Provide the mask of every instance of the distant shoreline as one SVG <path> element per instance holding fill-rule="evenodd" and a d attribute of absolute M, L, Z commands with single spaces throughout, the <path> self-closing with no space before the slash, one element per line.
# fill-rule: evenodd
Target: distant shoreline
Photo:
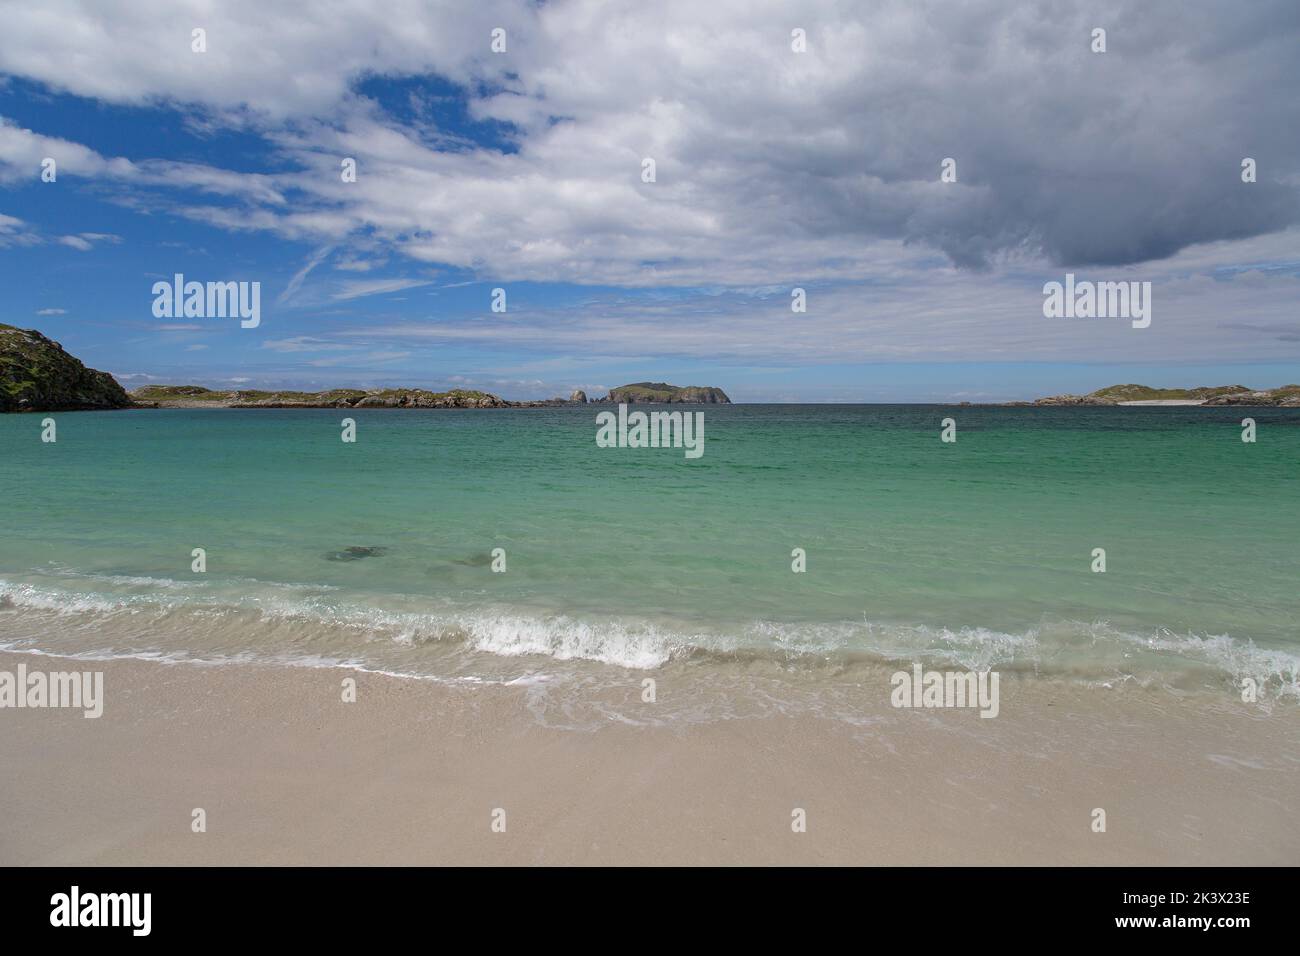
<path fill-rule="evenodd" d="M 145 386 L 129 393 L 138 408 L 320 408 L 349 409 L 384 408 L 540 408 L 614 404 L 669 404 L 680 405 L 733 404 L 721 389 L 710 387 L 681 387 L 657 383 L 640 383 L 611 389 L 607 396 L 589 401 L 582 391 L 574 391 L 569 399 L 510 401 L 490 393 L 473 390 L 431 392 L 421 389 L 336 389 L 319 392 L 236 390 L 219 391 L 200 386 Z M 933 405 L 937 407 L 1194 407 L 1209 406 L 1300 407 L 1300 385 L 1285 385 L 1274 389 L 1256 390 L 1238 385 L 1181 389 L 1157 389 L 1140 385 L 1115 385 L 1083 395 L 1057 395 L 1029 401 L 987 402 L 952 401 L 924 402 L 893 402 L 797 403 L 793 404 L 878 405 Z M 791 404 L 758 402 L 745 404 Z"/>
<path fill-rule="evenodd" d="M 145 408 L 528 408 L 599 404 L 658 404 L 699 405 L 732 404 L 725 391 L 715 386 L 677 386 L 662 382 L 638 382 L 611 388 L 606 396 L 589 401 L 584 391 L 575 388 L 568 398 L 511 401 L 480 390 L 458 389 L 436 392 L 420 388 L 339 388 L 317 391 L 238 389 L 218 390 L 196 385 L 146 385 L 128 393 L 111 374 L 90 368 L 39 332 L 0 324 L 0 412 L 12 413 Z M 1247 406 L 1300 407 L 1300 385 L 1292 384 L 1258 391 L 1241 385 L 1163 389 L 1134 384 L 1109 386 L 1084 395 L 1065 394 L 1028 401 L 993 402 L 869 403 L 810 403 L 806 404 L 927 404 L 962 407 L 1111 406 Z"/>
<path fill-rule="evenodd" d="M 475 406 L 469 405 L 427 406 L 341 406 L 324 404 L 282 403 L 239 404 L 176 400 L 157 402 L 141 402 L 119 407 L 78 407 L 23 409 L 12 413 L 45 414 L 81 411 L 101 412 L 171 410 L 245 410 L 268 409 L 293 410 L 445 410 L 518 410 L 567 407 L 578 408 L 602 407 L 610 403 L 598 399 L 584 404 L 559 401 L 503 401 L 498 405 Z M 1197 407 L 1220 408 L 1230 407 L 1300 409 L 1300 403 L 1284 404 L 1265 401 L 1253 402 L 1213 403 L 1195 400 L 1164 400 L 1098 403 L 1058 403 L 1038 401 L 981 402 L 955 401 L 791 402 L 729 402 L 731 406 L 757 407 L 790 405 L 814 407 L 823 406 L 844 407 L 930 406 L 936 408 L 1022 408 L 1089 409 L 1112 408 L 1187 408 Z M 703 407 L 704 403 L 637 403 L 646 405 Z"/>
<path fill-rule="evenodd" d="M 417 388 L 360 389 L 340 388 L 316 392 L 248 390 L 214 390 L 194 385 L 177 386 L 167 385 L 141 387 L 128 394 L 135 407 L 158 408 L 323 408 L 346 409 L 389 408 L 519 408 L 585 406 L 589 404 L 731 404 L 728 396 L 720 388 L 643 382 L 612 388 L 605 397 L 589 400 L 583 390 L 574 390 L 569 397 L 540 400 L 511 401 L 483 391 L 464 389 L 435 392 Z"/>

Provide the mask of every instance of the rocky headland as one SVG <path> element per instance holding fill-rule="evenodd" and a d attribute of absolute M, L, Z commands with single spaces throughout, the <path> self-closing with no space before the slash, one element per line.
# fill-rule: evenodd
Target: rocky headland
<path fill-rule="evenodd" d="M 36 331 L 0 324 L 0 412 L 87 410 L 131 408 L 134 402 L 119 383 L 108 373 L 88 368 L 59 344 Z"/>

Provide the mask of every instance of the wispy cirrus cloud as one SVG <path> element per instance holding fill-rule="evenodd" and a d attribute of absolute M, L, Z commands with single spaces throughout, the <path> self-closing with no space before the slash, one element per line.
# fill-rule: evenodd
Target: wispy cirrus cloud
<path fill-rule="evenodd" d="M 349 300 L 373 295 L 384 294 L 432 284 L 433 279 L 397 279 L 351 280 L 343 282 L 339 288 L 331 294 L 331 298 L 338 300 Z"/>
<path fill-rule="evenodd" d="M 298 336 L 294 338 L 265 340 L 261 344 L 261 348 L 285 353 L 308 352 L 314 352 L 356 349 L 355 345 L 344 344 L 310 336 Z"/>
<path fill-rule="evenodd" d="M 298 291 L 306 278 L 333 250 L 332 246 L 327 245 L 317 250 L 309 257 L 307 261 L 292 277 L 286 287 L 277 300 L 277 304 L 286 304 L 290 302 Z"/>
<path fill-rule="evenodd" d="M 1300 276 L 1244 272 L 1229 281 L 1185 272 L 1178 256 L 1154 273 L 1139 267 L 1105 271 L 1108 278 L 1154 277 L 1152 327 L 1135 336 L 1126 321 L 1093 319 L 1051 320 L 1043 318 L 1041 285 L 1031 273 L 1011 280 L 994 274 L 969 274 L 951 267 L 930 271 L 923 297 L 909 279 L 889 283 L 835 284 L 807 289 L 807 312 L 792 315 L 788 290 L 759 293 L 681 294 L 656 302 L 635 295 L 582 308 L 536 307 L 510 314 L 372 324 L 342 332 L 341 337 L 362 341 L 389 340 L 407 345 L 507 347 L 532 353 L 595 354 L 633 358 L 650 355 L 683 359 L 703 355 L 734 363 L 814 365 L 890 361 L 1102 361 L 1120 354 L 1127 361 L 1249 360 L 1259 356 L 1300 358 L 1300 346 L 1287 332 L 1294 327 L 1294 303 L 1300 300 Z M 1231 320 L 1239 313 L 1260 319 L 1249 326 Z"/>

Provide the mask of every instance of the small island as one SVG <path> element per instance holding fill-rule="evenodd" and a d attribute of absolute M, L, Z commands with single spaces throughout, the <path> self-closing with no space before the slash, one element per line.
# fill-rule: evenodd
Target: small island
<path fill-rule="evenodd" d="M 676 386 L 663 383 L 642 382 L 618 387 L 611 390 L 607 397 L 595 401 L 616 404 L 652 403 L 665 404 L 730 404 L 730 399 L 720 388 L 696 386 Z"/>

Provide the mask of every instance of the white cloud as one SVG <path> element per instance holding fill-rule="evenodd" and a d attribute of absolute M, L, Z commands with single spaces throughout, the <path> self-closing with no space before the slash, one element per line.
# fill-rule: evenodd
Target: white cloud
<path fill-rule="evenodd" d="M 824 361 L 933 357 L 1161 359 L 1291 355 L 1295 277 L 1254 267 L 1296 263 L 1300 126 L 1292 5 L 1265 1 L 1240 9 L 1165 0 L 1116 0 L 1109 9 L 1111 53 L 1088 52 L 1095 11 L 1051 2 L 888 0 L 868 6 L 817 0 L 793 8 L 773 0 L 670 0 L 654 4 L 457 2 L 340 0 L 311 18 L 258 0 L 134 0 L 130 3 L 54 0 L 6 8 L 0 70 L 111 103 L 180 105 L 194 126 L 246 128 L 268 138 L 274 160 L 259 174 L 151 158 L 127 160 L 0 120 L 0 180 L 36 179 L 42 156 L 57 156 L 61 175 L 96 178 L 121 202 L 150 213 L 164 211 L 233 232 L 267 232 L 317 249 L 287 284 L 281 302 L 310 298 L 303 285 L 333 249 L 336 270 L 357 273 L 402 257 L 419 268 L 457 267 L 489 282 L 556 281 L 646 289 L 708 287 L 723 294 L 632 305 L 607 299 L 571 312 L 548 310 L 363 332 L 396 340 L 497 343 L 525 348 Z M 353 90 L 359 77 L 428 74 L 469 85 L 472 117 L 513 123 L 514 153 L 456 144 L 426 116 L 400 121 Z M 1050 325 L 1039 313 L 1041 282 L 1110 261 L 1104 276 L 1156 281 L 1156 314 L 1149 335 L 1102 324 Z M 311 292 L 343 302 L 432 283 L 407 277 L 321 283 Z M 0 245 L 42 241 L 21 221 L 0 215 Z M 795 284 L 811 290 L 809 313 L 793 317 L 782 294 Z M 1260 159 L 1260 183 L 1242 185 L 1237 165 L 1244 154 Z M 507 28 L 509 55 L 488 52 L 489 30 Z M 191 26 L 208 30 L 208 53 L 190 52 Z M 791 26 L 808 29 L 808 53 L 790 51 Z M 939 160 L 957 159 L 958 182 L 939 183 Z M 358 159 L 357 182 L 340 181 L 341 156 Z M 56 240 L 83 251 L 98 239 L 85 232 Z M 304 352 L 314 342 L 301 337 L 265 347 Z M 657 182 L 640 181 L 643 157 L 656 159 Z M 1226 267 L 1246 270 L 1230 282 L 1205 277 Z M 770 288 L 771 298 L 726 291 Z"/>
<path fill-rule="evenodd" d="M 349 300 L 379 294 L 389 293 L 406 289 L 428 285 L 434 280 L 426 279 L 400 279 L 355 280 L 343 282 L 340 288 L 332 294 L 332 298 L 338 300 Z"/>
<path fill-rule="evenodd" d="M 60 244 L 65 245 L 80 251 L 90 251 L 96 243 L 118 244 L 122 241 L 120 237 L 110 234 L 86 232 L 74 235 L 65 235 L 56 240 Z"/>
<path fill-rule="evenodd" d="M 0 213 L 0 249 L 9 246 L 26 246 L 39 244 L 41 240 L 37 234 L 21 219 Z"/>
<path fill-rule="evenodd" d="M 306 171 L 248 174 L 159 160 L 130 162 L 6 126 L 0 134 L 4 171 L 32 176 L 43 151 L 64 151 L 70 172 L 238 199 L 240 208 L 177 201 L 175 213 L 233 230 L 269 230 L 289 239 L 344 244 L 358 235 L 424 263 L 457 265 L 500 280 L 557 280 L 643 286 L 813 281 L 820 277 L 869 278 L 886 272 L 882 243 L 902 241 L 978 268 L 1025 256 L 1068 263 L 1130 262 L 1167 256 L 1186 244 L 1272 232 L 1299 218 L 1300 106 L 1283 92 L 1297 80 L 1286 2 L 1258 3 L 1243 13 L 1164 0 L 1126 0 L 1115 4 L 1112 54 L 1091 55 L 1087 44 L 1096 14 L 1051 3 L 972 2 L 957 8 L 931 0 L 890 0 L 866 7 L 821 0 L 792 9 L 778 2 L 672 0 L 656 4 L 455 2 L 341 0 L 311 19 L 257 0 L 102 2 L 54 0 L 10 9 L 0 46 L 0 69 L 114 103 L 169 102 L 201 108 L 201 124 L 252 126 Z M 519 151 L 444 150 L 446 133 L 422 119 L 403 125 L 351 90 L 359 77 L 428 74 L 473 86 L 472 116 L 516 123 Z M 1245 150 L 1266 157 L 1260 182 L 1244 190 L 1235 173 Z M 808 53 L 790 51 L 790 27 L 796 18 L 808 31 Z M 340 182 L 339 156 L 358 158 L 358 182 Z M 958 183 L 938 183 L 939 160 L 957 158 Z M 489 31 L 507 28 L 508 55 L 489 52 Z M 190 52 L 189 28 L 207 29 L 208 53 Z M 657 160 L 658 182 L 640 182 L 642 158 Z"/>
<path fill-rule="evenodd" d="M 367 326 L 346 333 L 360 344 L 384 340 L 408 346 L 469 344 L 545 353 L 595 354 L 633 359 L 643 356 L 711 357 L 738 364 L 807 365 L 888 361 L 1051 361 L 1088 362 L 1112 360 L 1162 362 L 1204 360 L 1237 361 L 1300 358 L 1300 327 L 1293 304 L 1300 299 L 1300 278 L 1247 272 L 1227 281 L 1181 274 L 1173 263 L 1161 274 L 1138 267 L 1079 275 L 1120 280 L 1153 279 L 1151 327 L 1137 330 L 1125 319 L 1046 319 L 1042 312 L 1042 282 L 1062 275 L 1038 274 L 1013 281 L 994 274 L 973 275 L 951 268 L 930 270 L 923 291 L 913 281 L 810 288 L 806 313 L 792 314 L 788 291 L 767 295 L 678 295 L 656 303 L 634 298 L 582 308 L 532 308 L 505 316 L 483 315 L 471 321 L 403 322 Z M 1252 316 L 1249 328 L 1235 321 L 1240 316 Z"/>
<path fill-rule="evenodd" d="M 487 50 L 491 28 L 504 25 L 514 36 L 517 56 L 529 48 L 524 37 L 538 16 L 527 4 L 485 0 L 466 5 L 455 0 L 388 0 L 382 4 L 351 0 L 331 3 L 326 11 L 272 4 L 257 0 L 101 0 L 43 0 L 38 4 L 6 4 L 0 50 L 0 72 L 36 78 L 56 89 L 113 102 L 148 106 L 160 96 L 179 103 L 201 104 L 219 113 L 210 122 L 273 120 L 326 113 L 346 94 L 351 80 L 373 70 L 414 73 L 436 70 L 459 80 L 499 77 L 513 68 L 507 57 L 493 57 Z M 207 53 L 191 51 L 191 30 L 200 25 L 207 31 Z"/>
<path fill-rule="evenodd" d="M 298 336 L 286 339 L 275 339 L 263 341 L 261 348 L 280 352 L 314 352 L 351 349 L 353 346 L 336 343 L 323 339 L 306 336 Z"/>
<path fill-rule="evenodd" d="M 290 280 L 285 289 L 277 299 L 278 304 L 284 304 L 290 301 L 297 292 L 305 279 L 315 267 L 329 255 L 332 250 L 332 246 L 324 246 L 312 254 L 304 265 Z"/>

